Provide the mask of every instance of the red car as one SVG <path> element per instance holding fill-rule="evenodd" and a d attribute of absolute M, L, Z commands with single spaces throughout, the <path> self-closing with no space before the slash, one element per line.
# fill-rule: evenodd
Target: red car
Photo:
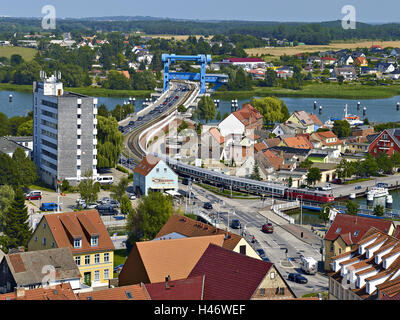
<path fill-rule="evenodd" d="M 37 200 L 42 199 L 42 192 L 40 191 L 32 191 L 27 194 L 26 195 L 26 200 Z"/>
<path fill-rule="evenodd" d="M 274 229 L 272 224 L 271 223 L 267 223 L 262 226 L 262 231 L 265 233 L 273 233 Z"/>

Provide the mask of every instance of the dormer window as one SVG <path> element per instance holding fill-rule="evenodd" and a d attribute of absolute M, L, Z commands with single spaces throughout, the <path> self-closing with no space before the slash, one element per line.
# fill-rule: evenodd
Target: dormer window
<path fill-rule="evenodd" d="M 91 246 L 98 246 L 98 236 L 94 236 L 96 237 L 91 237 Z"/>
<path fill-rule="evenodd" d="M 81 248 L 82 246 L 82 239 L 75 239 L 74 242 L 74 248 Z"/>
<path fill-rule="evenodd" d="M 336 233 L 340 233 L 341 229 L 342 228 L 337 228 Z"/>

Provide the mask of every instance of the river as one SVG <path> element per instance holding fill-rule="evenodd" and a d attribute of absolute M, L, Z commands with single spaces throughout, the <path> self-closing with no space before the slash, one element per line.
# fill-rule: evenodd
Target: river
<path fill-rule="evenodd" d="M 27 112 L 32 111 L 32 94 L 19 92 L 0 90 L 0 111 L 7 115 L 7 117 L 20 116 L 26 116 Z M 118 104 L 123 105 L 124 101 L 128 102 L 129 97 L 123 98 L 98 97 L 98 105 L 105 104 L 110 111 Z M 143 98 L 136 98 L 136 104 L 135 111 L 141 111 L 142 107 Z M 11 93 L 13 97 L 12 102 L 9 102 L 9 96 Z"/>

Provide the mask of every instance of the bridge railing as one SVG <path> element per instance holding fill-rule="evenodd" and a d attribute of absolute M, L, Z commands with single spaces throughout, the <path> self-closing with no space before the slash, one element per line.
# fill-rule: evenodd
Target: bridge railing
<path fill-rule="evenodd" d="M 300 204 L 300 202 L 298 201 L 292 201 L 294 202 L 290 202 L 278 204 L 272 206 L 272 210 L 274 213 L 288 221 L 289 223 L 294 224 L 295 222 L 294 218 L 291 217 L 287 215 L 280 210 L 285 209 L 297 208 Z"/>

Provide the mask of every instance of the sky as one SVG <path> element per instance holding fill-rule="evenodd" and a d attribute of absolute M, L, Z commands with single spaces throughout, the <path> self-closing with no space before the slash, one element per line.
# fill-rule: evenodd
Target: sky
<path fill-rule="evenodd" d="M 41 12 L 42 7 L 46 5 L 54 5 L 58 18 L 69 17 L 77 18 L 84 17 L 119 16 L 145 16 L 171 18 L 209 20 L 235 20 L 312 22 L 340 20 L 346 15 L 342 13 L 342 6 L 351 5 L 356 8 L 356 21 L 371 23 L 400 22 L 400 0 L 394 0 L 277 0 L 191 0 L 77 0 L 0 0 L 0 16 L 25 17 L 39 17 L 44 16 Z"/>

